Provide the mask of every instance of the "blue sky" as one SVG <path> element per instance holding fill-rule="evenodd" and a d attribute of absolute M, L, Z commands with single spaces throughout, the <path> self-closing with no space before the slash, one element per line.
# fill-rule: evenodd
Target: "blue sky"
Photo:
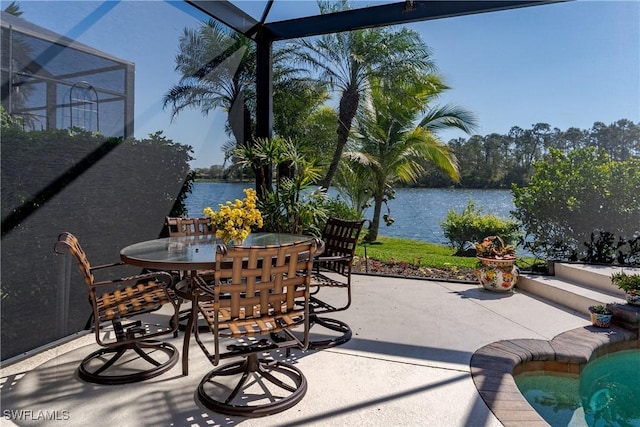
<path fill-rule="evenodd" d="M 453 103 L 471 110 L 479 118 L 478 134 L 507 133 L 512 126 L 527 128 L 541 121 L 563 130 L 572 126 L 588 130 L 596 120 L 608 124 L 623 118 L 640 122 L 640 1 L 599 1 L 579 0 L 571 2 L 422 22 L 406 25 L 420 33 L 426 44 L 431 47 L 439 71 L 450 88 L 440 99 L 440 103 Z M 131 1 L 19 1 L 24 19 L 121 58 L 135 62 L 136 137 L 140 138 L 159 130 L 177 142 L 188 144 L 194 147 L 194 167 L 206 167 L 222 163 L 221 145 L 228 139 L 223 130 L 225 114 L 221 112 L 204 117 L 197 111 L 185 111 L 172 122 L 169 112 L 161 109 L 161 97 L 180 77 L 173 71 L 178 38 L 184 27 L 196 27 L 203 17 L 182 2 L 167 2 L 159 0 Z M 276 1 L 270 15 L 271 20 L 287 19 L 318 10 L 315 1 Z M 458 130 L 439 133 L 443 141 L 467 136 Z M 259 15 L 261 2 L 242 2 L 249 12 Z"/>

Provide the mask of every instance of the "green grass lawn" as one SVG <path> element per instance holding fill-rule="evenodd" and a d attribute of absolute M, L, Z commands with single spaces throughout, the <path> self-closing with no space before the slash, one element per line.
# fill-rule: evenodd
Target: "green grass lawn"
<path fill-rule="evenodd" d="M 364 257 L 364 252 L 366 248 L 368 258 L 386 262 L 392 261 L 396 263 L 402 262 L 406 262 L 411 265 L 429 267 L 475 267 L 477 260 L 475 257 L 470 257 L 454 256 L 455 250 L 449 246 L 401 238 L 382 236 L 378 236 L 378 240 L 374 243 L 366 244 L 360 243 L 356 249 L 356 255 L 360 257 Z M 519 265 L 533 262 L 533 259 L 519 259 Z"/>

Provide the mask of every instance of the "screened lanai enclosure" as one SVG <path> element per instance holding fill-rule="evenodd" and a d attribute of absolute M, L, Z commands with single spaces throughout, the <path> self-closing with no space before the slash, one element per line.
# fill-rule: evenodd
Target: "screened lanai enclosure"
<path fill-rule="evenodd" d="M 134 84 L 135 67 L 133 63 L 117 58 L 41 27 L 3 12 L 2 17 L 2 106 L 10 117 L 21 125 L 26 130 L 76 129 L 116 137 L 133 136 Z"/>
<path fill-rule="evenodd" d="M 59 234 L 68 230 L 78 237 L 92 265 L 118 262 L 120 249 L 135 242 L 157 238 L 162 234 L 165 216 L 184 214 L 184 190 L 190 183 L 190 160 L 219 150 L 223 142 L 235 143 L 234 129 L 241 128 L 257 136 L 271 136 L 273 125 L 273 45 L 292 39 L 370 27 L 446 18 L 554 3 L 546 1 L 351 1 L 352 10 L 319 16 L 315 2 L 218 0 L 214 1 L 121 1 L 117 2 L 19 1 L 20 13 L 2 14 L 2 136 L 1 148 L 2 200 L 1 289 L 2 337 L 1 360 L 17 358 L 84 331 L 91 311 L 84 281 L 69 257 L 54 255 L 53 248 Z M 234 46 L 224 44 L 200 57 L 195 49 L 191 64 L 178 54 L 189 40 L 188 31 L 196 31 L 213 18 L 229 34 L 242 33 L 256 49 L 255 67 L 247 72 L 250 78 L 211 99 L 194 98 L 195 111 L 185 108 L 176 115 L 166 97 L 190 82 L 188 77 L 214 76 L 223 69 L 232 77 L 239 77 Z M 121 276 L 140 273 L 133 267 L 122 266 Z M 253 93 L 251 102 L 242 104 Z"/>

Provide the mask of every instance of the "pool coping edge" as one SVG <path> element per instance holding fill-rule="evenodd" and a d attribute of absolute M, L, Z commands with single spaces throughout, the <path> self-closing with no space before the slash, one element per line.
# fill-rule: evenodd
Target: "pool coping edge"
<path fill-rule="evenodd" d="M 533 370 L 549 370 L 577 375 L 586 363 L 603 355 L 626 349 L 640 349 L 640 341 L 634 332 L 615 326 L 605 329 L 592 326 L 587 326 L 563 332 L 549 341 L 534 339 L 517 339 L 497 341 L 480 348 L 472 355 L 470 366 L 471 375 L 475 386 L 485 403 L 502 424 L 507 427 L 525 426 L 540 427 L 549 425 L 526 400 L 515 383 L 514 375 Z"/>

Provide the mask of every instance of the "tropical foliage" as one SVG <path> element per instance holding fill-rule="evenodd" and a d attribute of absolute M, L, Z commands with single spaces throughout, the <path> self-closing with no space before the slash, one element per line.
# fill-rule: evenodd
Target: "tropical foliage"
<path fill-rule="evenodd" d="M 325 193 L 319 189 L 313 190 L 312 186 L 319 178 L 319 168 L 312 162 L 301 156 L 295 143 L 291 140 L 278 137 L 264 139 L 257 139 L 252 145 L 239 147 L 234 151 L 234 155 L 239 163 L 245 165 L 256 164 L 274 172 L 275 180 L 274 189 L 265 193 L 258 205 L 264 221 L 263 230 L 274 232 L 305 233 L 319 235 L 326 220 L 336 211 L 344 214 L 350 211 L 345 204 L 338 201 L 330 201 Z M 279 174 L 282 169 L 287 169 L 287 174 Z"/>
<path fill-rule="evenodd" d="M 513 190 L 516 209 L 513 214 L 521 223 L 525 232 L 525 246 L 535 254 L 546 258 L 605 262 L 640 263 L 640 166 L 640 158 L 633 158 L 626 161 L 613 161 L 605 151 L 591 148 L 578 149 L 566 154 L 556 149 L 550 149 L 549 160 L 535 163 L 535 172 L 528 187 L 514 185 Z"/>
<path fill-rule="evenodd" d="M 515 248 L 513 245 L 505 244 L 504 240 L 499 236 L 487 236 L 479 243 L 474 243 L 474 247 L 476 250 L 476 254 L 478 257 L 498 259 L 515 259 Z"/>
<path fill-rule="evenodd" d="M 17 1 L 12 1 L 9 5 L 8 4 L 4 10 L 4 12 L 5 12 L 14 16 L 19 17 L 23 14 L 22 10 L 20 9 L 20 5 L 15 2 Z"/>
<path fill-rule="evenodd" d="M 251 146 L 254 142 L 255 114 L 256 47 L 253 41 L 225 27 L 211 19 L 196 29 L 185 28 L 179 42 L 179 51 L 176 57 L 176 70 L 181 76 L 179 83 L 168 90 L 164 97 L 164 108 L 170 107 L 175 118 L 186 108 L 199 109 L 204 116 L 217 108 L 227 112 L 226 132 L 232 139 L 225 145 L 228 159 L 237 146 Z M 322 83 L 304 76 L 304 72 L 292 67 L 293 61 L 289 60 L 291 52 L 288 48 L 274 50 L 273 63 L 274 132 L 297 137 L 294 130 L 305 128 L 301 124 L 328 98 Z M 247 165 L 253 172 L 260 195 L 271 188 L 271 177 L 268 171 L 255 164 Z"/>
<path fill-rule="evenodd" d="M 240 145 L 250 139 L 252 123 L 248 92 L 255 83 L 255 47 L 253 42 L 240 34 L 227 29 L 216 21 L 210 20 L 196 29 L 185 28 L 179 40 L 179 51 L 175 58 L 176 65 L 175 70 L 181 74 L 180 82 L 172 87 L 164 96 L 164 107 L 171 107 L 174 120 L 184 109 L 191 108 L 199 109 L 206 116 L 210 111 L 220 108 L 228 113 L 227 129 Z"/>

